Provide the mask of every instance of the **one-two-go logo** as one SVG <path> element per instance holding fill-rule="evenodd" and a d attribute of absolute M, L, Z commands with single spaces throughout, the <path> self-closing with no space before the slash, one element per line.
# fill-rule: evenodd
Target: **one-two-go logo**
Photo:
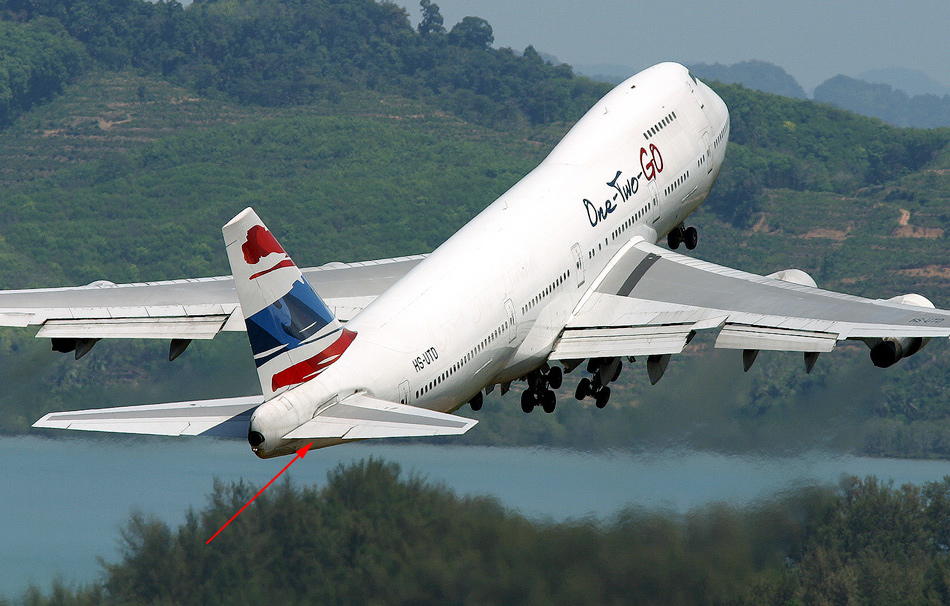
<path fill-rule="evenodd" d="M 624 177 L 623 172 L 618 170 L 615 175 L 606 185 L 615 191 L 599 205 L 586 198 L 582 200 L 591 227 L 595 227 L 609 215 L 617 209 L 619 204 L 625 202 L 639 191 L 639 179 L 644 178 L 649 182 L 655 179 L 663 170 L 664 165 L 662 155 L 656 145 L 651 144 L 647 147 L 641 147 L 639 155 L 641 170 L 636 176 Z"/>

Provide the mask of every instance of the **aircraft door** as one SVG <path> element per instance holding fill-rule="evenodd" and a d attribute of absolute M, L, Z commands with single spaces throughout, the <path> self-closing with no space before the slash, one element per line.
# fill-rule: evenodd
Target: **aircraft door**
<path fill-rule="evenodd" d="M 651 195 L 649 214 L 651 218 L 651 223 L 655 224 L 658 220 L 660 216 L 660 198 L 657 184 L 655 179 L 651 179 L 649 183 Z"/>
<path fill-rule="evenodd" d="M 517 330 L 515 314 L 513 303 L 509 298 L 505 302 L 505 306 L 508 319 L 508 330 L 507 328 L 509 344 L 515 341 L 517 336 Z"/>
<path fill-rule="evenodd" d="M 575 264 L 575 273 L 577 282 L 577 286 L 582 286 L 585 281 L 584 269 L 582 259 L 580 245 L 576 242 L 571 248 Z"/>
<path fill-rule="evenodd" d="M 408 380 L 400 383 L 398 387 L 399 393 L 400 403 L 408 405 L 409 403 L 410 385 Z"/>
<path fill-rule="evenodd" d="M 692 82 L 686 82 L 689 87 L 693 98 L 701 110 L 704 110 L 704 103 L 695 87 Z"/>
<path fill-rule="evenodd" d="M 707 174 L 712 172 L 713 167 L 713 163 L 711 161 L 711 145 L 710 141 L 709 130 L 708 129 L 703 131 L 702 135 L 705 148 L 705 162 L 707 166 Z"/>

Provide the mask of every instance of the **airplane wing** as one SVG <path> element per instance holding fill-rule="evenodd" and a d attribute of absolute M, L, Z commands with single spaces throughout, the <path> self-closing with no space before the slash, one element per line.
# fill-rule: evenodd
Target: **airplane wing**
<path fill-rule="evenodd" d="M 37 337 L 66 340 L 113 338 L 210 339 L 222 331 L 245 331 L 232 277 L 219 277 L 117 285 L 104 280 L 80 287 L 0 291 L 0 326 L 40 326 Z M 334 263 L 302 270 L 309 283 L 321 293 L 326 303 L 342 322 L 350 319 L 422 260 L 424 255 L 354 263 Z"/>
<path fill-rule="evenodd" d="M 434 436 L 439 435 L 457 435 L 465 433 L 476 424 L 475 420 L 412 406 L 376 399 L 362 393 L 356 393 L 325 409 L 311 420 L 284 436 L 285 439 L 333 438 L 356 439 Z"/>
<path fill-rule="evenodd" d="M 264 400 L 258 395 L 245 397 L 50 413 L 35 422 L 32 427 L 172 436 L 203 436 L 247 438 L 251 414 Z M 311 420 L 286 435 L 285 439 L 326 438 L 356 439 L 458 435 L 464 433 L 476 424 L 476 420 L 381 400 L 358 392 L 327 408 Z"/>
<path fill-rule="evenodd" d="M 263 401 L 263 396 L 256 396 L 172 403 L 49 413 L 32 425 L 37 428 L 45 428 L 176 436 L 192 436 L 235 437 L 246 438 L 251 414 Z"/>
<path fill-rule="evenodd" d="M 728 349 L 797 351 L 817 353 L 831 351 L 839 340 L 856 339 L 872 342 L 885 338 L 950 337 L 950 312 L 892 300 L 872 300 L 820 289 L 808 283 L 807 274 L 799 283 L 787 281 L 789 272 L 760 276 L 694 259 L 635 238 L 619 253 L 592 284 L 556 344 L 550 359 L 559 360 L 638 355 L 659 356 L 680 353 L 697 330 L 719 330 L 715 346 Z M 930 303 L 921 297 L 907 299 Z"/>

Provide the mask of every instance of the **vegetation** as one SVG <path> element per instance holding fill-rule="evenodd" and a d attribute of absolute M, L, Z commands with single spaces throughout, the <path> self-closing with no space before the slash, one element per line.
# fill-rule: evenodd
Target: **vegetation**
<path fill-rule="evenodd" d="M 0 2 L 1 23 L 27 64 L 57 75 L 34 101 L 16 101 L 17 118 L 0 131 L 0 261 L 0 285 L 6 288 L 226 274 L 217 228 L 247 204 L 260 210 L 301 264 L 309 265 L 428 252 L 532 168 L 605 87 L 546 63 L 530 46 L 523 54 L 492 47 L 491 25 L 474 16 L 448 28 L 434 3 L 422 1 L 422 21 L 414 31 L 401 8 L 362 0 L 206 1 L 184 6 L 140 0 Z M 715 84 L 732 111 L 732 135 L 726 164 L 710 199 L 694 219 L 702 234 L 700 254 L 705 259 L 761 273 L 796 266 L 811 273 L 821 286 L 876 298 L 921 291 L 943 307 L 950 305 L 945 228 L 950 218 L 950 130 L 901 130 L 828 106 Z M 628 365 L 608 411 L 574 403 L 565 388 L 556 414 L 523 416 L 512 398 L 491 397 L 467 442 L 625 448 L 672 442 L 725 450 L 830 447 L 883 455 L 950 456 L 945 388 L 950 366 L 939 342 L 887 373 L 870 366 L 864 345 L 839 347 L 805 377 L 798 356 L 764 353 L 751 373 L 742 373 L 734 352 L 713 352 L 707 339 L 697 338 L 657 387 L 647 385 L 642 365 Z M 162 362 L 164 345 L 104 342 L 78 363 L 48 352 L 48 344 L 8 331 L 1 336 L 0 431 L 23 431 L 46 410 L 245 394 L 257 388 L 240 335 L 194 345 L 174 366 Z"/>
<path fill-rule="evenodd" d="M 862 188 L 887 183 L 923 168 L 950 142 L 950 129 L 929 130 L 895 129 L 876 120 L 827 106 L 748 90 L 736 85 L 715 84 L 714 88 L 730 108 L 731 130 L 728 163 L 706 205 L 732 224 L 747 225 L 760 210 L 763 189 L 785 188 L 799 191 L 830 191 L 843 194 L 854 194 Z"/>
<path fill-rule="evenodd" d="M 55 23 L 48 20 L 42 20 L 34 24 L 24 25 L 0 21 L 0 55 L 3 59 L 0 69 L 0 129 L 10 123 L 16 116 L 60 92 L 68 79 L 78 73 L 82 65 L 83 52 L 82 45 L 65 34 Z"/>
<path fill-rule="evenodd" d="M 546 64 L 530 47 L 522 58 L 510 49 L 492 49 L 492 28 L 485 20 L 468 16 L 446 33 L 436 4 L 428 3 L 423 7 L 427 14 L 418 31 L 411 29 L 406 11 L 392 3 L 369 0 L 321 0 L 265 2 L 257 0 L 198 0 L 185 9 L 177 2 L 150 2 L 146 0 L 55 0 L 40 2 L 0 1 L 0 14 L 29 23 L 38 20 L 59 22 L 103 66 L 114 70 L 131 67 L 172 80 L 203 94 L 220 94 L 237 101 L 271 106 L 287 106 L 338 98 L 342 90 L 367 89 L 427 100 L 467 119 L 482 123 L 511 124 L 526 121 L 537 124 L 576 119 L 611 87 L 575 76 L 569 67 Z"/>
<path fill-rule="evenodd" d="M 84 588 L 55 587 L 50 596 L 33 589 L 22 601 L 32 604 L 220 604 L 246 600 L 282 603 L 358 604 L 452 603 L 587 604 L 624 603 L 699 605 L 879 603 L 944 604 L 950 597 L 950 478 L 918 488 L 910 485 L 897 489 L 873 479 L 846 478 L 838 490 L 805 488 L 744 509 L 715 504 L 682 515 L 659 511 L 625 510 L 609 521 L 582 520 L 553 523 L 528 520 L 485 497 L 459 497 L 445 489 L 400 475 L 398 466 L 373 459 L 332 471 L 323 487 L 296 487 L 287 482 L 272 487 L 209 545 L 204 543 L 256 490 L 247 484 L 215 484 L 206 509 L 191 512 L 178 529 L 135 513 L 121 533 L 120 561 L 106 564 L 103 581 Z"/>

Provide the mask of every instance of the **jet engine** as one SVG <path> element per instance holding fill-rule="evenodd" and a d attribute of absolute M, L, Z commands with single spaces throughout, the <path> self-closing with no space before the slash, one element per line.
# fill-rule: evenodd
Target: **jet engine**
<path fill-rule="evenodd" d="M 894 364 L 901 359 L 915 354 L 929 342 L 930 338 L 914 337 L 887 337 L 868 344 L 871 348 L 870 356 L 874 365 L 881 368 L 886 368 Z M 889 299 L 889 301 L 933 309 L 934 305 L 931 301 L 919 294 L 907 294 Z"/>

